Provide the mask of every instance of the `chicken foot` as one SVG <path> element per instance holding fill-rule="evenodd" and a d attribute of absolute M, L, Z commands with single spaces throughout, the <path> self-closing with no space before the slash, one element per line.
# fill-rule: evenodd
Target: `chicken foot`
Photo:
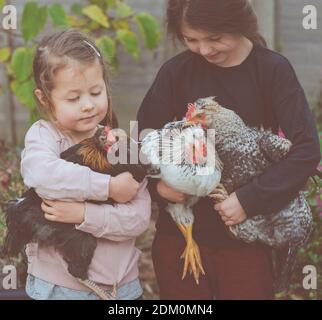
<path fill-rule="evenodd" d="M 186 226 L 182 224 L 177 224 L 180 230 L 184 236 L 186 241 L 186 247 L 180 258 L 184 260 L 184 267 L 183 272 L 182 279 L 184 279 L 186 275 L 189 267 L 190 273 L 193 273 L 194 278 L 197 284 L 199 284 L 199 280 L 200 272 L 204 275 L 206 274 L 202 265 L 201 257 L 199 248 L 197 244 L 193 239 L 192 234 L 192 225 Z"/>

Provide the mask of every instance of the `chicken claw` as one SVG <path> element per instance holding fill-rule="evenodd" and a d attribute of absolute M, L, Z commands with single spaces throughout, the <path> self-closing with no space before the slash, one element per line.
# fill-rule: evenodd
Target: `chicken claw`
<path fill-rule="evenodd" d="M 183 234 L 185 238 L 187 244 L 185 249 L 182 255 L 181 254 L 181 259 L 184 259 L 184 268 L 183 272 L 182 279 L 184 279 L 187 273 L 189 267 L 189 270 L 190 274 L 193 273 L 196 283 L 199 284 L 199 280 L 200 272 L 204 275 L 205 273 L 204 269 L 202 265 L 201 257 L 199 248 L 195 241 L 193 240 L 192 235 L 192 225 L 187 226 L 187 227 L 181 224 L 177 224 L 180 230 Z"/>
<path fill-rule="evenodd" d="M 213 199 L 215 203 L 217 203 L 221 202 L 225 200 L 229 197 L 228 193 L 224 186 L 222 184 L 218 184 L 218 185 L 214 191 L 210 194 L 208 196 Z"/>

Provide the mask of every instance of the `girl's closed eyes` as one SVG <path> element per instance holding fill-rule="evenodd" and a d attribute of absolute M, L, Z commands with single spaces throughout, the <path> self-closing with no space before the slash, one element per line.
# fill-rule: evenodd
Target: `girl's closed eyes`
<path fill-rule="evenodd" d="M 80 98 L 80 96 L 76 96 L 76 97 L 67 98 L 66 100 L 70 102 L 75 102 L 79 100 Z M 92 92 L 90 95 L 94 97 L 96 97 L 100 95 L 101 95 L 102 91 L 98 91 L 100 92 Z"/>

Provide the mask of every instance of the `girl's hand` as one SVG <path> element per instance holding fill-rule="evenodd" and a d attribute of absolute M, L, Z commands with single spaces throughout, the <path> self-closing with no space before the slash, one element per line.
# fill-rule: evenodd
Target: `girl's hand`
<path fill-rule="evenodd" d="M 169 186 L 164 182 L 161 180 L 160 179 L 157 185 L 157 190 L 160 196 L 169 201 L 177 203 L 183 203 L 185 200 L 185 194 L 174 189 Z"/>
<path fill-rule="evenodd" d="M 41 206 L 47 220 L 58 222 L 77 224 L 81 224 L 84 220 L 85 212 L 85 202 L 70 202 L 55 200 L 51 200 L 43 199 Z"/>
<path fill-rule="evenodd" d="M 120 174 L 115 177 L 111 177 L 110 179 L 109 186 L 109 197 L 113 199 L 115 202 L 120 203 L 124 203 L 128 202 L 134 198 L 138 191 L 140 185 L 133 177 L 129 172 L 125 172 Z"/>
<path fill-rule="evenodd" d="M 247 216 L 240 203 L 237 197 L 235 192 L 234 191 L 227 199 L 222 202 L 215 205 L 213 209 L 217 210 L 222 219 L 226 226 L 232 226 L 240 223 L 247 219 Z"/>

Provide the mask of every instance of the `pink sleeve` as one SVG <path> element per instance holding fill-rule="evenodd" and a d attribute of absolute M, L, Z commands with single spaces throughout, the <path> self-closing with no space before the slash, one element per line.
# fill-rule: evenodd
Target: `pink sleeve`
<path fill-rule="evenodd" d="M 125 204 L 119 204 L 111 205 L 105 204 L 99 205 L 86 202 L 85 211 L 85 219 L 83 223 L 79 225 L 76 225 L 76 229 L 89 233 L 98 238 L 105 238 L 114 241 L 123 241 L 135 238 L 144 232 L 148 228 L 151 214 L 151 199 L 148 191 L 146 187 L 147 183 L 145 179 L 142 183 L 136 196 L 133 200 Z"/>
<path fill-rule="evenodd" d="M 107 200 L 108 194 L 109 180 L 110 176 L 95 172 L 86 167 L 60 159 L 61 152 L 57 136 L 47 127 L 37 122 L 28 131 L 25 138 L 25 147 L 21 155 L 21 172 L 25 185 L 35 188 L 39 196 L 50 199 L 71 200 L 81 201 L 90 200 L 104 201 Z"/>

